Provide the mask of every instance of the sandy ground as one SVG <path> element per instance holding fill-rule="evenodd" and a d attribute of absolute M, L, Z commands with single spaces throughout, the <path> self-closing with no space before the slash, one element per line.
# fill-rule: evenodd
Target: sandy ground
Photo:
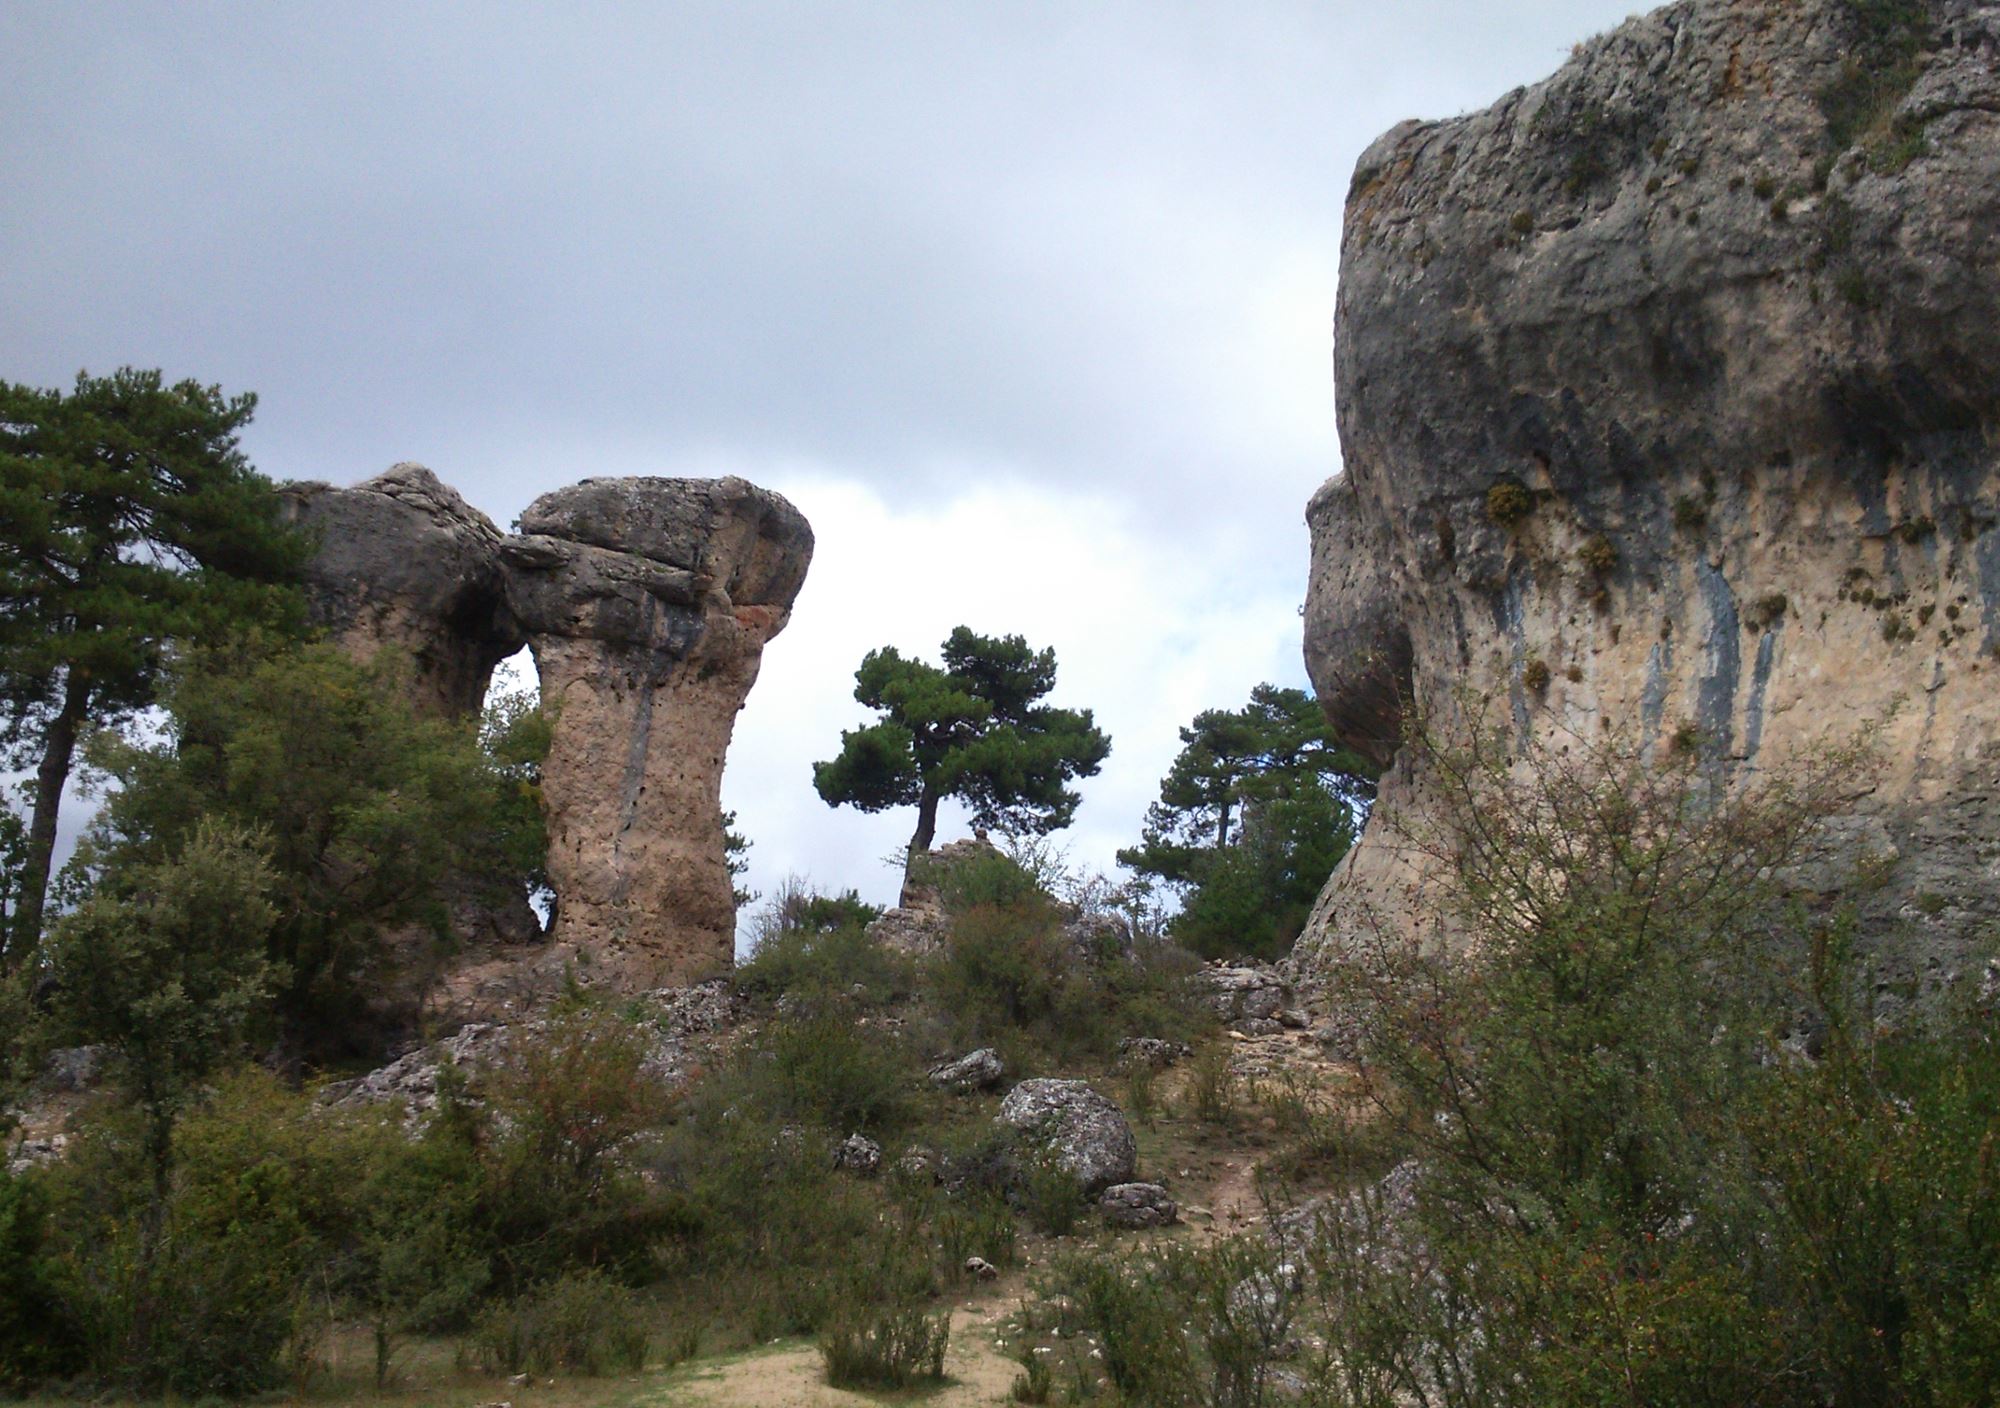
<path fill-rule="evenodd" d="M 822 1356 L 810 1341 L 791 1341 L 728 1358 L 697 1362 L 676 1373 L 657 1393 L 639 1397 L 638 1403 L 676 1408 L 710 1405 L 722 1408 L 818 1408 L 822 1405 L 880 1404 L 886 1396 L 925 1404 L 927 1408 L 969 1408 L 1007 1403 L 1020 1366 L 995 1346 L 996 1328 L 1015 1303 L 999 1290 L 987 1290 L 975 1300 L 962 1300 L 953 1307 L 951 1336 L 945 1366 L 950 1381 L 938 1389 L 914 1389 L 904 1396 L 837 1390 L 825 1384 Z"/>

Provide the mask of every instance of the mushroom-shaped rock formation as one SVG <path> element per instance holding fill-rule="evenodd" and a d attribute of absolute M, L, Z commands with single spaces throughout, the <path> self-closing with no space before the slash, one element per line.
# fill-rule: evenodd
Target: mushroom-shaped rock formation
<path fill-rule="evenodd" d="M 574 954 L 582 977 L 632 991 L 699 979 L 731 964 L 735 912 L 719 813 L 720 777 L 735 718 L 757 676 L 763 645 L 784 626 L 809 564 L 813 535 L 804 517 L 786 500 L 739 478 L 586 480 L 536 500 L 521 517 L 522 534 L 504 541 L 509 600 L 537 661 L 545 707 L 554 712 L 553 746 L 542 771 L 550 843 L 547 870 L 558 897 L 553 937 L 558 950 Z"/>
<path fill-rule="evenodd" d="M 1362 156 L 1347 198 L 1337 316 L 1336 376 L 1345 476 L 1316 496 L 1307 658 L 1327 712 L 1364 749 L 1386 757 L 1405 698 L 1431 720 L 1448 717 L 1459 690 L 1490 701 L 1516 740 L 1633 734 L 1641 746 L 1694 738 L 1717 776 L 1739 779 L 1880 720 L 1885 771 L 1850 822 L 1888 880 L 1866 903 L 1900 908 L 1914 980 L 1955 967 L 1954 945 L 2000 914 L 2000 492 L 2000 5 L 1978 0 L 1902 5 L 1683 0 L 1586 42 L 1556 75 L 1466 117 L 1396 126 Z M 1398 760 L 1363 839 L 1332 879 L 1299 950 L 1309 965 L 1340 949 L 1362 905 L 1408 908 L 1396 831 L 1424 806 L 1425 779 Z"/>
<path fill-rule="evenodd" d="M 480 709 L 494 667 L 525 642 L 508 610 L 498 528 L 422 465 L 403 463 L 348 489 L 310 482 L 283 485 L 281 494 L 291 519 L 317 538 L 317 550 L 307 569 L 307 589 L 314 620 L 364 660 L 387 646 L 407 654 L 413 666 L 412 687 L 419 707 L 438 715 L 468 715 Z"/>

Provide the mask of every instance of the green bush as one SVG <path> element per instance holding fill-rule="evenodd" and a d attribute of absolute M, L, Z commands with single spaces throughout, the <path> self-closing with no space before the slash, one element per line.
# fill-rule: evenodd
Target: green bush
<path fill-rule="evenodd" d="M 1941 1013 L 1882 1029 L 1858 998 L 1874 987 L 1839 916 L 1807 911 L 1775 885 L 1792 865 L 1819 858 L 1823 823 L 1867 776 L 1865 752 L 1839 749 L 1719 790 L 1690 750 L 1645 759 L 1612 744 L 1569 752 L 1433 751 L 1443 825 L 1421 843 L 1446 867 L 1452 919 L 1477 938 L 1470 955 L 1452 956 L 1383 935 L 1344 975 L 1377 1000 L 1368 1066 L 1387 1132 L 1421 1162 L 1406 1207 L 1364 1202 L 1325 1220 L 1315 1259 L 1337 1404 L 1377 1403 L 1397 1385 L 1464 1385 L 1453 1401 L 1474 1404 L 1967 1404 L 1987 1401 L 2000 1358 L 1999 1072 L 1989 1022 Z M 1793 1054 L 1781 1037 L 1811 1030 L 1816 1057 Z"/>
<path fill-rule="evenodd" d="M 903 1389 L 921 1381 L 942 1381 L 950 1327 L 949 1312 L 930 1317 L 919 1307 L 905 1307 L 861 1317 L 842 1317 L 821 1336 L 819 1345 L 830 1386 L 846 1389 Z"/>
<path fill-rule="evenodd" d="M 953 917 L 944 945 L 923 966 L 923 986 L 932 1008 L 943 1020 L 949 1040 L 960 1046 L 994 1045 L 1018 1067 L 1109 1057 L 1124 1037 L 1142 1035 L 1185 1041 L 1209 1029 L 1213 1019 L 1194 998 L 1189 981 L 1199 963 L 1182 949 L 1152 940 L 1104 953 L 1080 952 L 1065 931 L 1061 912 L 1045 902 L 1032 901 L 1004 908 L 981 905 Z"/>
<path fill-rule="evenodd" d="M 1048 1023 L 1055 1013 L 1071 958 L 1054 910 L 1041 902 L 1008 908 L 984 906 L 957 913 L 941 950 L 932 958 L 927 976 L 933 1006 L 949 1016 L 964 1041 L 984 1043 Z"/>
<path fill-rule="evenodd" d="M 642 1305 L 634 1293 L 593 1269 L 570 1273 L 507 1304 L 490 1308 L 477 1322 L 469 1340 L 470 1357 L 482 1368 L 493 1372 L 544 1375 L 560 1370 L 592 1376 L 644 1368 L 649 1334 Z"/>
<path fill-rule="evenodd" d="M 1013 1210 L 1004 1198 L 991 1191 L 974 1187 L 946 1199 L 932 1218 L 943 1268 L 950 1274 L 959 1274 L 968 1258 L 978 1257 L 997 1267 L 1012 1266 L 1016 1259 L 1017 1232 Z"/>
<path fill-rule="evenodd" d="M 806 1121 L 836 1133 L 881 1132 L 901 1128 L 914 1112 L 912 1089 L 918 1066 L 890 1030 L 860 1026 L 849 1012 L 837 1009 L 779 1018 L 770 1023 L 750 1051 L 745 1070 L 747 1094 L 764 1112 L 787 1120 Z"/>
<path fill-rule="evenodd" d="M 850 999 L 869 1006 L 883 1006 L 909 995 L 916 979 L 910 959 L 869 938 L 861 923 L 844 922 L 827 927 L 803 924 L 771 930 L 760 939 L 736 974 L 737 988 L 754 996 L 774 999 L 786 995 L 812 1002 Z"/>
<path fill-rule="evenodd" d="M 933 883 L 948 914 L 957 915 L 981 908 L 1008 908 L 1049 904 L 1049 898 L 1038 876 L 1014 858 L 994 849 L 962 856 L 945 865 L 921 860 L 917 873 L 918 883 Z"/>
<path fill-rule="evenodd" d="M 61 1300 L 48 1246 L 49 1197 L 39 1175 L 15 1176 L 0 1163 L 0 1389 L 22 1389 L 49 1378 L 68 1375 L 82 1366 L 82 1348 L 78 1327 L 72 1323 Z"/>
<path fill-rule="evenodd" d="M 60 1168 L 52 1170 L 48 1247 L 58 1302 L 81 1331 L 88 1375 L 99 1382 L 158 1393 L 241 1395 L 278 1383 L 324 1318 L 313 1300 L 339 1256 L 353 1213 L 351 1195 L 359 1180 L 355 1149 L 340 1122 L 311 1119 L 302 1100 L 259 1073 L 225 1079 L 209 1102 L 183 1116 L 176 1129 L 177 1156 L 161 1198 L 143 1119 L 116 1111 L 88 1129 Z"/>
<path fill-rule="evenodd" d="M 640 1177 L 634 1156 L 667 1116 L 668 1093 L 647 1067 L 652 1045 L 646 1030 L 610 1010 L 584 1006 L 560 1012 L 483 1086 L 490 1108 L 480 1213 L 491 1232 L 496 1280 L 504 1289 L 518 1290 L 579 1266 L 602 1266 L 629 1280 L 641 1280 L 653 1270 L 649 1248 L 668 1214 Z"/>
<path fill-rule="evenodd" d="M 1042 1156 L 1024 1160 L 1017 1169 L 1011 1182 L 1012 1192 L 1031 1223 L 1048 1236 L 1061 1237 L 1071 1234 L 1083 1217 L 1086 1208 L 1084 1188 L 1077 1176 L 1053 1157 Z"/>

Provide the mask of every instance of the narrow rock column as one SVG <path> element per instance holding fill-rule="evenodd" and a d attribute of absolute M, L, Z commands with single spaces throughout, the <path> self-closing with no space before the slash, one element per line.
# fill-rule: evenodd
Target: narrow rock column
<path fill-rule="evenodd" d="M 522 516 L 523 535 L 505 542 L 511 598 L 540 670 L 544 707 L 554 712 L 553 744 L 542 777 L 550 840 L 547 868 L 558 897 L 553 937 L 583 980 L 629 991 L 697 980 L 731 965 L 735 911 L 720 821 L 720 779 L 735 718 L 757 676 L 764 644 L 783 627 L 810 560 L 813 536 L 803 516 L 783 498 L 736 478 L 709 481 L 644 478 L 588 481 L 540 498 Z"/>

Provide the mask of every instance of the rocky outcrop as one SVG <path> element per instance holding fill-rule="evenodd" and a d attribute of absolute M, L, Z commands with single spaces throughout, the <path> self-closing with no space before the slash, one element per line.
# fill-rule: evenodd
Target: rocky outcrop
<path fill-rule="evenodd" d="M 405 462 L 348 489 L 320 483 L 288 483 L 280 491 L 289 519 L 315 538 L 316 552 L 308 567 L 307 588 L 314 618 L 357 656 L 367 660 L 387 646 L 407 656 L 413 668 L 412 686 L 418 706 L 438 715 L 466 715 L 479 710 L 495 665 L 520 649 L 525 640 L 508 607 L 498 528 L 423 465 Z"/>
<path fill-rule="evenodd" d="M 550 843 L 547 870 L 557 897 L 551 941 L 529 954 L 477 942 L 434 986 L 433 1010 L 452 1020 L 516 1013 L 567 975 L 633 992 L 701 978 L 731 964 L 735 915 L 719 808 L 721 770 L 736 715 L 757 675 L 763 645 L 783 628 L 810 561 L 813 536 L 804 518 L 783 498 L 739 479 L 592 479 L 537 499 L 508 538 L 421 465 L 403 464 L 348 490 L 307 483 L 284 489 L 294 519 L 315 533 L 319 547 L 307 575 L 317 621 L 364 659 L 390 647 L 410 658 L 418 704 L 441 715 L 469 715 L 479 708 L 495 664 L 527 643 L 534 653 L 555 735 L 542 775 Z M 520 924 L 458 923 L 518 941 Z"/>
<path fill-rule="evenodd" d="M 1863 6 L 1830 1 L 1684 0 L 1583 44 L 1557 75 L 1465 118 L 1400 124 L 1365 152 L 1348 193 L 1337 316 L 1336 377 L 1345 474 L 1315 496 L 1306 657 L 1322 703 L 1357 746 L 1388 762 L 1408 703 L 1447 724 L 1468 698 L 1488 704 L 1520 748 L 1536 738 L 1634 736 L 1641 747 L 1692 739 L 1715 774 L 1740 779 L 1879 720 L 1886 772 L 1856 807 L 1852 836 L 1888 882 L 1868 900 L 1930 938 L 1907 949 L 1942 973 L 1955 967 L 1954 942 L 1994 919 L 2000 895 L 2000 494 L 2000 6 L 1978 0 Z M 1424 812 L 1426 778 L 1396 758 L 1364 837 L 1331 881 L 1299 950 L 1310 964 L 1338 951 L 1364 911 L 1405 909 L 1414 874 L 1395 837 Z"/>
<path fill-rule="evenodd" d="M 1111 1186 L 1133 1182 L 1137 1164 L 1136 1140 L 1119 1107 L 1081 1080 L 1039 1078 L 1021 1082 L 1008 1092 L 994 1120 L 1012 1132 L 1032 1156 L 1043 1157 L 1074 1179 L 1084 1193 L 1094 1195 Z"/>
<path fill-rule="evenodd" d="M 321 1103 L 345 1109 L 400 1103 L 408 1121 L 414 1125 L 437 1110 L 447 1069 L 455 1071 L 468 1095 L 478 1098 L 490 1074 L 508 1067 L 548 1036 L 548 1020 L 524 1016 L 512 1022 L 468 1022 L 451 1036 L 411 1050 L 371 1073 L 323 1086 L 318 1093 Z M 640 999 L 648 1045 L 640 1073 L 670 1089 L 679 1089 L 724 1048 L 741 1015 L 741 1003 L 727 980 L 713 980 L 688 987 L 658 990 Z"/>
<path fill-rule="evenodd" d="M 502 544 L 511 606 L 535 654 L 545 708 L 554 712 L 553 744 L 543 767 L 543 792 L 550 842 L 547 869 L 558 898 L 553 938 L 590 969 L 586 976 L 630 991 L 700 977 L 732 964 L 734 904 L 719 805 L 722 769 L 735 718 L 757 676 L 763 646 L 784 627 L 810 558 L 813 537 L 804 517 L 783 498 L 736 478 L 588 480 L 538 499 L 521 515 L 522 535 Z"/>

